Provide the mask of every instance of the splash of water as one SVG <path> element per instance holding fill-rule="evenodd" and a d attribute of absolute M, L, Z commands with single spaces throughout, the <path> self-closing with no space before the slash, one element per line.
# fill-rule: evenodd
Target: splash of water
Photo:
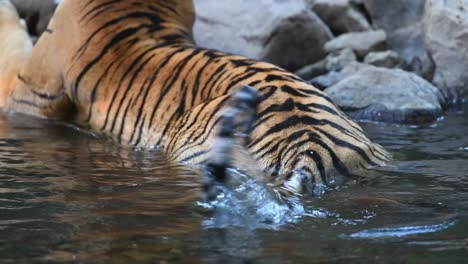
<path fill-rule="evenodd" d="M 284 198 L 276 191 L 237 170 L 230 170 L 231 176 L 236 176 L 236 182 L 235 186 L 221 186 L 221 192 L 215 200 L 210 202 L 198 202 L 199 206 L 212 211 L 212 216 L 201 223 L 205 228 L 222 228 L 232 226 L 254 229 L 262 228 L 271 229 L 275 229 L 285 224 L 296 222 L 300 217 L 305 215 L 306 211 L 298 199 L 293 197 Z"/>
<path fill-rule="evenodd" d="M 203 227 L 208 228 L 215 228 L 238 227 L 251 230 L 258 229 L 278 229 L 283 226 L 289 224 L 293 224 L 304 218 L 330 218 L 338 220 L 336 224 L 353 225 L 361 224 L 374 216 L 368 214 L 362 219 L 344 219 L 340 214 L 329 211 L 325 209 L 305 207 L 304 202 L 299 194 L 287 196 L 282 195 L 275 189 L 269 187 L 262 182 L 259 182 L 247 174 L 235 169 L 229 169 L 231 183 L 224 186 L 218 186 L 222 190 L 215 200 L 208 202 L 203 202 L 199 201 L 197 204 L 211 213 L 210 217 L 202 222 Z M 317 186 L 316 196 L 320 196 L 328 191 L 328 187 L 324 186 Z"/>

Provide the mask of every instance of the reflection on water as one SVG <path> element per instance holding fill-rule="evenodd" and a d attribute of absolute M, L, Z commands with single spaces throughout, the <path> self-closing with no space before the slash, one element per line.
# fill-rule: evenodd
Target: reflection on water
<path fill-rule="evenodd" d="M 447 221 L 449 222 L 444 222 L 440 224 L 427 225 L 417 226 L 407 226 L 392 228 L 379 228 L 362 231 L 355 233 L 350 235 L 350 237 L 355 238 L 371 238 L 394 237 L 400 237 L 413 235 L 420 234 L 425 234 L 429 233 L 438 232 L 447 229 L 455 224 L 455 221 Z"/>
<path fill-rule="evenodd" d="M 274 263 L 349 262 L 370 262 L 463 263 L 468 257 L 468 120 L 468 114 L 455 112 L 447 115 L 444 120 L 431 127 L 412 127 L 377 124 L 363 124 L 371 137 L 391 151 L 397 160 L 387 168 L 373 171 L 369 180 L 361 183 L 350 183 L 334 188 L 318 199 L 299 201 L 290 201 L 288 206 L 276 199 L 271 191 L 246 179 L 236 190 L 219 199 L 215 210 L 206 210 L 210 205 L 199 202 L 197 172 L 169 162 L 156 151 L 148 152 L 130 150 L 103 139 L 63 125 L 21 116 L 0 116 L 0 263 L 36 262 L 151 263 L 242 263 L 251 262 Z"/>

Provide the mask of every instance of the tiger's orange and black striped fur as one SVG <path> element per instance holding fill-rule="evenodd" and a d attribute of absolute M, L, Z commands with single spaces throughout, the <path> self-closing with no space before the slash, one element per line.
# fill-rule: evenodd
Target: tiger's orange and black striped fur
<path fill-rule="evenodd" d="M 328 181 L 335 174 L 352 175 L 356 169 L 383 164 L 390 158 L 381 146 L 371 143 L 358 125 L 347 118 L 327 96 L 291 73 L 270 64 L 195 46 L 192 39 L 192 26 L 195 17 L 192 0 L 64 0 L 59 6 L 46 31 L 33 48 L 11 4 L 6 0 L 0 0 L 0 71 L 0 107 L 7 111 L 19 112 L 54 119 L 67 119 L 112 137 L 120 143 L 143 148 L 159 147 L 171 158 L 187 164 L 202 164 L 208 160 L 222 120 L 220 113 L 229 105 L 232 95 L 244 87 L 251 87 L 259 94 L 254 123 L 250 129 L 246 147 L 261 169 L 270 176 L 268 180 L 300 191 Z"/>

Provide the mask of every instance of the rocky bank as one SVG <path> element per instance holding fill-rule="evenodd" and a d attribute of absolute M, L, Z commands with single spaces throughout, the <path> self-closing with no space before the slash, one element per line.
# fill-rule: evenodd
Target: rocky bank
<path fill-rule="evenodd" d="M 443 115 L 443 110 L 453 102 L 468 98 L 468 0 L 281 0 L 232 0 L 227 1 L 207 0 L 195 0 L 197 18 L 194 30 L 195 40 L 199 45 L 267 61 L 294 72 L 305 80 L 323 90 L 343 109 L 355 119 L 413 124 L 431 123 Z"/>
<path fill-rule="evenodd" d="M 194 37 L 197 45 L 270 62 L 291 71 L 327 93 L 340 106 L 354 119 L 412 124 L 432 123 L 443 115 L 443 110 L 452 103 L 468 99 L 468 0 L 280 0 L 194 0 L 197 16 L 194 28 Z M 26 21 L 31 35 L 40 35 L 51 16 L 58 0 L 12 0 Z"/>

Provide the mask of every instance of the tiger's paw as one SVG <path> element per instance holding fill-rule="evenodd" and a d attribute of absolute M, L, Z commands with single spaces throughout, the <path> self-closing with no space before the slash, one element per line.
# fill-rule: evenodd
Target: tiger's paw
<path fill-rule="evenodd" d="M 210 157 L 205 167 L 203 186 L 204 195 L 206 200 L 214 200 L 221 191 L 220 187 L 228 185 L 233 180 L 229 178 L 228 168 L 232 167 L 232 162 L 235 150 L 239 145 L 246 146 L 248 139 L 253 127 L 254 122 L 257 120 L 256 111 L 259 101 L 259 95 L 257 90 L 249 86 L 244 86 L 240 89 L 232 94 L 232 98 L 229 106 L 220 113 L 221 121 L 218 132 L 215 137 Z"/>

